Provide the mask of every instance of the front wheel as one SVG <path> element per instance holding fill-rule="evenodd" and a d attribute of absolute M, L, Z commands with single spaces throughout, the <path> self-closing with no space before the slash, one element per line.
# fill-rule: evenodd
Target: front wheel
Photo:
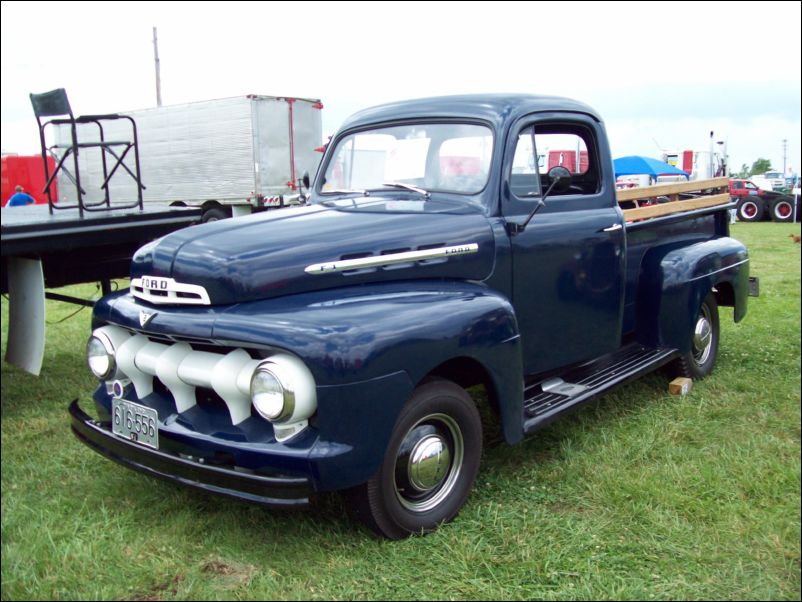
<path fill-rule="evenodd" d="M 708 376 L 712 371 L 716 362 L 720 335 L 718 308 L 714 294 L 712 292 L 707 295 L 700 308 L 694 324 L 691 349 L 675 361 L 674 366 L 675 375 L 698 379 Z"/>
<path fill-rule="evenodd" d="M 357 517 L 379 535 L 392 539 L 401 539 L 413 534 L 433 531 L 441 524 L 453 519 L 465 503 L 478 471 L 482 446 L 482 429 L 480 416 L 474 403 L 465 391 L 454 383 L 440 379 L 427 382 L 416 389 L 398 417 L 381 467 L 369 481 L 351 491 Z"/>
<path fill-rule="evenodd" d="M 740 221 L 754 222 L 762 220 L 764 213 L 764 208 L 762 202 L 755 200 L 750 197 L 746 197 L 740 202 L 737 208 L 737 215 Z"/>

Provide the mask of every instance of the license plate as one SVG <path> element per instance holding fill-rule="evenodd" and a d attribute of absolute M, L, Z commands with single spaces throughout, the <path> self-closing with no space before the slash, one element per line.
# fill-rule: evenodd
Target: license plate
<path fill-rule="evenodd" d="M 112 429 L 113 433 L 129 440 L 134 441 L 153 448 L 158 449 L 158 414 L 156 410 L 122 399 L 114 398 L 112 402 Z"/>

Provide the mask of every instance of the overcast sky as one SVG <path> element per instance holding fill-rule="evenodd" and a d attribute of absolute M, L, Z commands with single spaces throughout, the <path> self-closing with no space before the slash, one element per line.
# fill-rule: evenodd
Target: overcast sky
<path fill-rule="evenodd" d="M 641 154 L 659 157 L 662 150 L 707 149 L 711 129 L 717 140 L 726 140 L 733 168 L 762 157 L 783 168 L 783 139 L 787 140 L 787 167 L 800 171 L 800 56 L 800 2 L 592 2 L 426 2 L 422 3 L 348 2 L 303 3 L 271 2 L 229 2 L 2 2 L 2 152 L 39 153 L 38 134 L 28 94 L 65 87 L 75 113 L 105 113 L 150 107 L 156 104 L 152 27 L 158 28 L 163 105 L 250 94 L 322 98 L 324 134 L 332 134 L 351 112 L 387 101 L 458 93 L 515 92 L 568 96 L 591 104 L 605 120 L 614 156 Z"/>

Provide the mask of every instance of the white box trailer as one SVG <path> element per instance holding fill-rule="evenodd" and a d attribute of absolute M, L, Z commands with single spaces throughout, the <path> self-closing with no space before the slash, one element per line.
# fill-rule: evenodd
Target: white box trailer
<path fill-rule="evenodd" d="M 134 118 L 137 126 L 139 158 L 144 203 L 163 203 L 204 207 L 204 221 L 296 203 L 300 195 L 299 182 L 305 171 L 314 176 L 322 154 L 322 105 L 320 100 L 258 95 L 243 96 L 121 112 Z M 101 152 L 97 149 L 81 149 L 79 156 L 80 179 L 86 203 L 99 202 L 104 199 Z M 108 183 L 111 203 L 136 201 L 136 182 L 122 169 L 118 169 Z M 131 136 L 130 122 L 123 119 L 104 123 L 105 140 L 129 140 Z M 59 197 L 68 202 L 75 198 L 75 185 L 70 173 L 61 170 L 58 177 Z M 78 131 L 78 140 L 82 141 L 98 140 L 98 129 L 94 124 L 81 124 Z M 56 127 L 56 142 L 67 145 L 71 142 L 69 125 Z M 134 158 L 132 150 L 124 161 L 134 171 Z M 72 159 L 67 159 L 64 166 L 72 172 Z M 107 158 L 110 170 L 115 160 Z"/>

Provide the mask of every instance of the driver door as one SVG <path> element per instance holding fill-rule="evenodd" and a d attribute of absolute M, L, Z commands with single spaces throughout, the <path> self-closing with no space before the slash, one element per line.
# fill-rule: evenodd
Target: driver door
<path fill-rule="evenodd" d="M 624 220 L 615 197 L 612 171 L 601 125 L 587 116 L 549 114 L 541 118 L 533 117 L 522 121 L 509 139 L 505 154 L 506 185 L 503 190 L 503 211 L 508 222 L 522 223 L 550 186 L 548 170 L 560 164 L 572 173 L 570 186 L 563 190 L 554 189 L 545 200 L 545 204 L 530 221 L 524 231 L 511 234 L 513 300 L 523 344 L 526 375 L 542 373 L 594 358 L 613 351 L 620 347 L 623 310 L 625 251 Z"/>

